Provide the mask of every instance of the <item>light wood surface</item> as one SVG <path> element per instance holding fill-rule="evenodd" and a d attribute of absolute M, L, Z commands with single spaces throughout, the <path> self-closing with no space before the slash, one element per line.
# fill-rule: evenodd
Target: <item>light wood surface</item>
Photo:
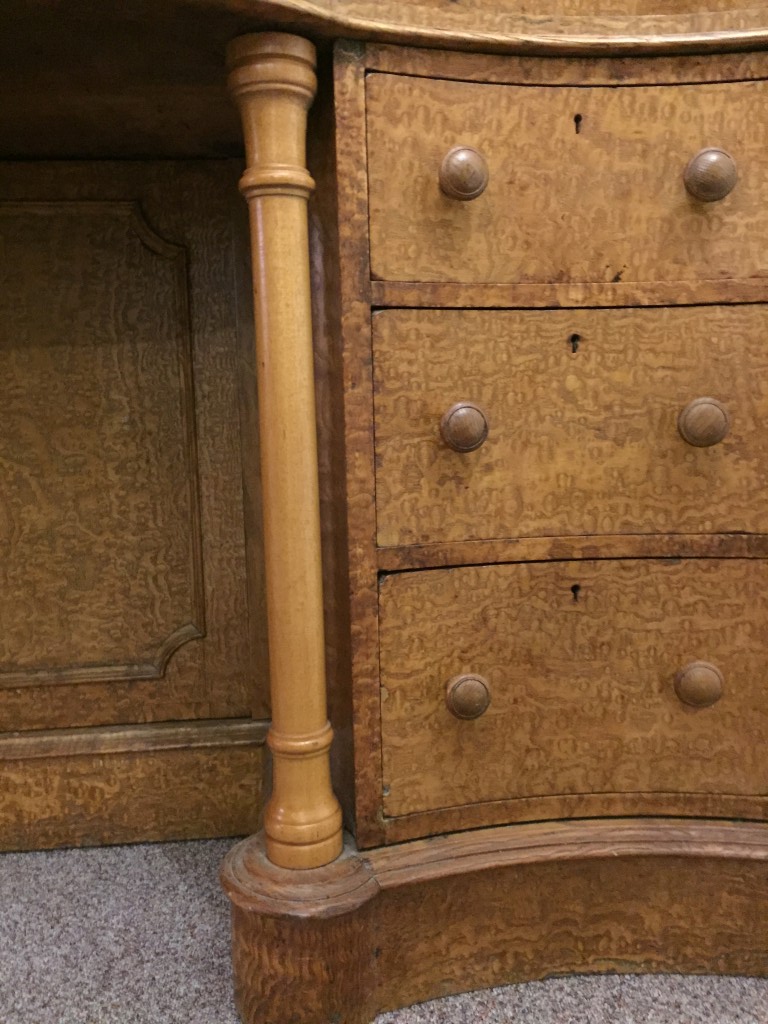
<path fill-rule="evenodd" d="M 694 856 L 624 857 L 618 852 L 598 860 L 558 863 L 547 862 L 454 877 L 449 880 L 387 892 L 376 923 L 378 996 L 376 1011 L 465 990 L 577 972 L 766 974 L 766 874 L 764 861 L 744 861 L 735 856 L 701 858 Z M 688 850 L 695 850 L 695 840 L 688 838 Z"/>
<path fill-rule="evenodd" d="M 268 722 L 249 719 L 224 719 L 152 724 L 46 730 L 0 734 L 0 761 L 31 760 L 52 756 L 65 757 L 96 754 L 103 755 L 192 748 L 199 749 L 224 746 L 262 745 L 266 739 Z"/>
<path fill-rule="evenodd" d="M 295 25 L 343 35 L 449 47 L 453 45 L 469 49 L 491 48 L 519 52 L 540 52 L 599 53 L 613 50 L 634 52 L 701 51 L 761 46 L 768 34 L 765 11 L 724 0 L 705 0 L 676 4 L 673 14 L 663 2 L 624 3 L 619 0 L 556 0 L 536 6 L 535 12 L 522 0 L 470 0 L 457 4 L 451 0 L 290 0 L 274 0 L 264 3 L 251 0 L 251 12 L 256 15 L 265 10 L 288 16 Z M 224 7 L 240 9 L 239 0 L 218 0 Z"/>
<path fill-rule="evenodd" d="M 765 539 L 760 534 L 644 533 L 527 537 L 470 540 L 463 534 L 455 540 L 374 548 L 375 521 L 367 495 L 373 494 L 370 411 L 365 399 L 370 377 L 365 305 L 528 305 L 605 305 L 653 303 L 757 301 L 765 298 L 765 288 L 758 280 L 622 283 L 516 285 L 512 286 L 368 282 L 363 82 L 365 68 L 433 74 L 437 78 L 469 75 L 499 82 L 593 81 L 599 83 L 666 81 L 693 82 L 764 74 L 759 54 L 680 60 L 529 61 L 521 58 L 402 50 L 384 46 L 360 47 L 350 42 L 338 48 L 336 62 L 336 105 L 341 247 L 344 317 L 341 321 L 345 367 L 345 421 L 347 425 L 347 477 L 351 618 L 354 635 L 352 678 L 356 749 L 356 825 L 358 841 L 364 848 L 381 842 L 384 830 L 389 842 L 419 836 L 420 828 L 435 832 L 507 819 L 511 809 L 506 802 L 483 805 L 485 810 L 435 811 L 419 819 L 421 827 L 407 819 L 387 820 L 382 832 L 378 811 L 381 789 L 377 768 L 380 751 L 380 724 L 373 710 L 377 705 L 376 618 L 371 609 L 371 592 L 377 568 L 390 570 L 522 559 L 604 557 L 764 557 Z M 555 816 L 584 813 L 621 813 L 621 803 L 609 796 L 558 798 L 548 811 Z M 752 815 L 762 813 L 750 797 L 730 801 L 730 813 Z M 663 814 L 672 805 L 665 794 L 640 797 L 636 808 L 653 805 Z M 711 798 L 686 797 L 686 813 L 710 813 Z M 468 360 L 452 362 L 454 353 L 446 346 L 446 363 L 456 367 L 456 379 L 466 380 Z M 410 365 L 407 387 L 419 388 L 421 371 Z M 671 416 L 669 427 L 679 443 L 675 418 L 691 396 L 686 396 Z M 453 370 L 435 365 L 427 372 L 450 375 Z M 406 506 L 392 513 L 399 529 Z M 475 502 L 475 513 L 483 514 L 485 497 Z M 585 350 L 568 352 L 569 359 L 579 361 Z M 450 517 L 443 514 L 439 529 L 450 528 Z M 617 368 L 628 352 L 617 347 Z M 446 398 L 439 415 L 455 400 L 455 393 Z M 387 422 L 377 422 L 377 433 L 387 430 Z M 650 316 L 656 311 L 644 309 L 637 314 Z M 627 310 L 618 313 L 623 318 L 635 315 Z M 473 455 L 483 457 L 485 446 Z"/>
<path fill-rule="evenodd" d="M 2 428 L 0 432 L 0 610 L 4 627 L 0 650 L 0 756 L 6 765 L 0 784 L 0 846 L 13 849 L 241 833 L 258 821 L 262 754 L 260 742 L 228 750 L 238 730 L 213 734 L 208 722 L 267 714 L 266 669 L 256 638 L 259 560 L 252 566 L 252 617 L 247 590 L 242 476 L 245 451 L 254 441 L 241 417 L 240 380 L 254 364 L 250 348 L 242 346 L 237 323 L 250 315 L 249 293 L 238 286 L 236 267 L 245 257 L 240 231 L 247 219 L 236 195 L 239 162 L 43 162 L 0 164 L 0 235 L 3 252 L 0 309 Z"/>
<path fill-rule="evenodd" d="M 765 327 L 762 246 L 749 232 L 763 215 L 760 202 L 744 207 L 743 159 L 733 194 L 700 209 L 737 212 L 734 231 L 710 239 L 683 181 L 684 166 L 702 147 L 732 144 L 706 138 L 678 147 L 686 121 L 726 123 L 722 90 L 761 95 L 760 59 L 743 61 L 746 84 L 731 81 L 738 62 L 665 62 L 554 63 L 555 89 L 529 89 L 546 66 L 496 58 L 408 54 L 344 41 L 335 47 L 333 112 L 327 94 L 321 102 L 313 149 L 323 191 L 312 203 L 314 305 L 321 443 L 343 445 L 343 455 L 321 454 L 331 702 L 344 728 L 338 755 L 343 802 L 358 841 L 333 862 L 299 872 L 274 864 L 264 835 L 249 840 L 229 857 L 221 875 L 233 905 L 236 1001 L 245 1022 L 362 1022 L 411 1000 L 568 970 L 654 970 L 765 973 L 766 774 L 760 754 L 768 729 L 761 688 L 768 534 L 758 493 L 764 476 L 761 338 Z M 504 265 L 538 254 L 543 228 L 521 249 L 513 213 L 538 209 L 545 228 L 562 214 L 546 176 L 557 157 L 547 126 L 525 135 L 535 115 L 557 106 L 555 98 L 596 100 L 567 111 L 575 144 L 593 146 L 595 117 L 606 106 L 616 135 L 607 127 L 567 212 L 584 228 L 570 249 L 553 227 L 539 277 Z M 500 110 L 516 128 L 512 156 L 489 160 L 488 187 L 468 202 L 440 192 L 440 163 L 452 146 L 498 143 Z M 696 447 L 678 432 L 679 413 L 707 396 L 727 410 L 730 430 L 712 446 Z M 521 504 L 495 495 L 494 470 L 473 474 L 502 438 L 510 445 L 494 465 L 504 488 L 515 470 L 532 482 L 529 525 L 511 527 Z M 653 223 L 653 193 L 677 149 L 675 182 L 688 218 L 681 233 Z M 419 179 L 407 155 L 411 141 L 439 140 L 429 183 L 446 206 L 427 224 Z M 404 90 L 366 110 L 366 70 L 381 66 Z M 467 89 L 516 97 L 508 108 L 460 110 Z M 624 262 L 593 274 L 588 245 L 609 238 Z M 456 111 L 484 137 L 452 138 Z M 596 169 L 618 166 L 614 191 L 600 187 Z M 451 431 L 453 409 L 481 429 Z M 528 162 L 542 171 L 520 185 L 513 175 Z M 458 100 L 439 105 L 421 100 L 433 88 Z M 645 242 L 653 231 L 670 236 L 664 253 Z M 736 825 L 685 820 L 696 817 L 756 819 Z M 468 216 L 491 199 L 488 226 Z M 619 211 L 622 188 L 643 216 Z M 683 429 L 698 440 L 711 436 L 684 417 Z M 494 208 L 496 183 L 517 184 Z M 426 307 L 432 303 L 462 309 L 375 309 L 379 305 Z M 571 149 L 563 145 L 559 167 L 572 171 Z M 520 74 L 526 84 L 479 84 Z M 604 820 L 524 824 L 549 817 Z M 379 245 L 400 269 L 381 267 Z M 367 75 L 369 101 L 381 75 Z M 461 84 L 464 67 L 479 81 Z"/>
<path fill-rule="evenodd" d="M 734 560 L 678 561 L 583 561 L 471 567 L 398 574 L 382 579 L 380 601 L 383 770 L 384 809 L 389 817 L 455 805 L 560 794 L 649 793 L 764 795 L 768 779 L 761 752 L 768 730 L 768 716 L 762 698 L 768 562 Z M 679 699 L 675 676 L 695 661 L 711 662 L 724 678 L 721 699 L 711 707 L 694 711 Z M 476 721 L 458 721 L 445 705 L 445 685 L 460 672 L 485 677 L 491 704 Z M 528 802 L 526 814 L 542 818 L 546 813 Z"/>
<path fill-rule="evenodd" d="M 765 822 L 766 814 L 765 796 L 737 796 L 728 794 L 639 792 L 599 793 L 541 796 L 459 805 L 411 815 L 385 819 L 386 844 L 391 845 L 421 840 L 425 837 L 438 837 L 513 823 L 517 827 L 533 821 L 560 822 L 582 819 L 598 819 L 609 820 L 619 817 L 645 817 L 652 815 L 668 817 L 671 825 L 695 818 Z"/>
<path fill-rule="evenodd" d="M 765 868 L 768 850 L 764 825 L 617 819 L 514 827 L 432 839 L 355 855 L 353 848 L 329 868 L 282 877 L 266 861 L 257 839 L 233 849 L 221 874 L 234 905 L 236 1000 L 245 1024 L 279 1024 L 297 1018 L 308 1024 L 366 1024 L 379 1012 L 454 992 L 574 971 L 672 971 L 765 974 L 768 910 Z"/>
<path fill-rule="evenodd" d="M 314 46 L 303 39 L 275 32 L 234 39 L 228 50 L 229 88 L 241 111 L 248 164 L 240 185 L 250 209 L 260 409 L 260 437 L 272 724 L 267 741 L 273 756 L 273 790 L 264 815 L 268 855 L 283 867 L 312 868 L 334 859 L 341 850 L 341 809 L 331 789 L 329 753 L 333 733 L 327 719 L 321 553 L 307 218 L 307 200 L 314 184 L 306 169 L 306 115 L 316 90 Z"/>
<path fill-rule="evenodd" d="M 261 813 L 265 723 L 235 720 L 81 729 L 61 729 L 24 734 L 0 735 L 0 850 L 22 850 L 241 835 L 258 827 Z"/>
<path fill-rule="evenodd" d="M 579 306 L 595 307 L 718 304 L 764 302 L 768 293 L 765 278 L 757 277 L 746 279 L 724 278 L 718 281 L 656 282 L 622 282 L 560 283 L 459 284 L 451 282 L 394 282 L 372 281 L 369 288 L 372 302 L 376 307 L 415 308 L 545 308 Z"/>
<path fill-rule="evenodd" d="M 575 7 L 566 0 L 556 0 L 533 13 L 518 0 L 477 0 L 457 5 L 450 0 L 393 0 L 385 5 L 372 0 L 344 0 L 329 9 L 329 0 L 278 0 L 276 6 L 320 29 L 331 12 L 330 28 L 341 34 L 444 46 L 456 45 L 469 49 L 493 48 L 517 52 L 545 52 L 596 53 L 625 50 L 634 53 L 759 47 L 768 34 L 764 11 L 734 7 L 725 0 L 706 0 L 670 14 L 667 5 L 606 4 L 585 0 Z M 236 0 L 223 0 L 232 5 Z"/>
<path fill-rule="evenodd" d="M 552 537 L 510 538 L 481 541 L 462 540 L 453 542 L 378 548 L 376 562 L 379 570 L 392 571 L 407 569 L 446 567 L 455 565 L 591 558 L 740 558 L 759 559 L 768 557 L 768 535 L 762 534 L 617 534 Z"/>
<path fill-rule="evenodd" d="M 346 545 L 348 567 L 337 582 L 348 624 L 349 666 L 332 684 L 342 700 L 347 700 L 354 731 L 347 744 L 353 753 L 354 775 L 354 834 L 359 845 L 373 846 L 383 842 L 384 831 L 380 813 L 380 763 L 375 752 L 380 749 L 380 718 L 378 709 L 377 572 L 375 547 L 376 509 L 371 497 L 375 492 L 374 452 L 371 442 L 373 431 L 371 335 L 371 289 L 368 253 L 368 186 L 365 151 L 365 49 L 357 43 L 343 41 L 336 44 L 334 56 L 334 136 L 339 267 L 337 287 L 325 297 L 326 307 L 332 306 L 339 332 L 328 342 L 339 352 L 343 400 L 331 412 L 342 424 L 344 432 L 343 477 L 336 513 L 336 537 Z M 344 616 L 337 621 L 343 630 Z"/>
<path fill-rule="evenodd" d="M 238 375 L 251 359 L 238 345 L 236 322 L 243 302 L 235 286 L 234 263 L 238 259 L 236 163 L 150 163 L 138 164 L 3 164 L 0 169 L 4 286 L 0 295 L 3 427 L 0 436 L 3 637 L 0 643 L 0 731 L 250 715 L 260 667 L 253 669 L 246 595 Z"/>
<path fill-rule="evenodd" d="M 462 47 L 451 50 L 410 46 L 401 48 L 370 40 L 365 47 L 365 64 L 370 70 L 465 81 L 526 85 L 627 85 L 648 83 L 679 84 L 730 82 L 765 78 L 768 67 L 768 50 L 756 49 L 747 52 L 643 57 L 614 55 L 582 57 L 573 52 L 564 56 L 542 56 L 474 52 Z"/>
<path fill-rule="evenodd" d="M 523 311 L 385 311 L 374 314 L 378 538 L 380 546 L 440 543 L 509 537 L 628 533 L 768 532 L 768 510 L 761 497 L 768 459 L 761 422 L 768 416 L 764 338 L 768 329 L 766 306 L 746 306 L 645 309 Z M 731 429 L 724 441 L 707 448 L 694 447 L 679 435 L 678 417 L 691 401 L 709 394 L 730 411 Z M 440 437 L 443 411 L 461 399 L 483 407 L 490 425 L 487 440 L 477 451 L 456 453 Z"/>
<path fill-rule="evenodd" d="M 204 637 L 205 622 L 191 339 L 189 335 L 185 248 L 160 236 L 132 202 L 32 202 L 2 203 L 0 218 L 8 270 L 2 291 L 2 447 L 4 515 L 10 557 L 3 559 L 3 669 L 0 684 L 9 687 L 163 677 L 171 657 L 185 644 Z M 48 293 L 47 304 L 35 304 L 33 296 Z"/>
<path fill-rule="evenodd" d="M 666 87 L 528 89 L 372 73 L 367 80 L 372 272 L 375 278 L 394 281 L 513 282 L 645 282 L 766 276 L 768 261 L 761 239 L 768 229 L 768 134 L 761 122 L 768 86 L 762 82 Z M 717 203 L 698 202 L 687 193 L 682 172 L 704 145 L 726 149 L 739 166 L 739 180 L 731 194 Z M 446 152 L 453 146 L 471 146 L 483 153 L 491 180 L 482 195 L 468 203 L 449 199 L 439 187 L 439 168 Z"/>

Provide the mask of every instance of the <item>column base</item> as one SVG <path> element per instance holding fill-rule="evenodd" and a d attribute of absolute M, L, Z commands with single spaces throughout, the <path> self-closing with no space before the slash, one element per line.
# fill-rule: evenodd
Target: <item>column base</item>
<path fill-rule="evenodd" d="M 458 992 L 576 972 L 665 972 L 768 975 L 768 824 L 668 819 L 619 819 L 511 826 L 441 837 L 358 853 L 349 839 L 340 858 L 328 867 L 304 871 L 275 868 L 266 858 L 261 835 L 239 844 L 224 862 L 221 879 L 233 905 L 233 951 L 237 1008 L 247 1024 L 367 1024 L 379 1012 Z"/>

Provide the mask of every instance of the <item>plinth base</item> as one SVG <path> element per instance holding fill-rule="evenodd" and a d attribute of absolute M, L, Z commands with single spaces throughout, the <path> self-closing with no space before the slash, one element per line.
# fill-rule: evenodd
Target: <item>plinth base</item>
<path fill-rule="evenodd" d="M 223 864 L 222 882 L 233 904 L 233 951 L 237 1007 L 246 1024 L 366 1024 L 382 1011 L 458 992 L 574 972 L 666 972 L 768 975 L 768 824 L 669 819 L 624 819 L 513 826 L 447 836 L 357 853 L 350 841 L 339 859 L 325 868 L 305 871 L 280 870 L 266 861 L 261 835 L 237 845 Z"/>

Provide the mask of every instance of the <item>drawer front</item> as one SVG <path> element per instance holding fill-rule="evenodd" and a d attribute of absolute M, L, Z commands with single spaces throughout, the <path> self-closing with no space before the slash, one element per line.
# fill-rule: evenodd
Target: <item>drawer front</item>
<path fill-rule="evenodd" d="M 378 544 L 390 546 L 515 537 L 673 533 L 768 532 L 768 307 L 746 306 L 544 311 L 383 311 L 374 315 L 376 490 Z M 679 414 L 699 398 L 714 398 L 730 421 L 725 439 L 703 448 L 682 439 Z M 461 401 L 479 406 L 488 424 L 487 438 L 476 451 L 455 451 L 445 442 L 441 426 L 445 413 Z"/>
<path fill-rule="evenodd" d="M 598 561 L 484 566 L 394 574 L 383 579 L 380 592 L 383 773 L 385 814 L 395 816 L 474 803 L 569 794 L 768 794 L 768 691 L 766 687 L 766 622 L 768 618 L 768 562 L 743 560 L 651 561 Z M 480 718 L 460 719 L 447 708 L 446 684 L 462 675 L 483 677 L 491 702 Z M 709 707 L 692 707 L 677 696 L 676 685 L 689 700 L 695 673 L 676 674 L 694 662 L 711 663 L 710 677 L 701 669 L 706 689 L 721 673 L 723 694 Z"/>
<path fill-rule="evenodd" d="M 547 283 L 693 281 L 751 277 L 768 273 L 768 83 L 761 81 L 703 85 L 620 87 L 533 87 L 480 84 L 372 73 L 367 80 L 368 142 L 372 275 L 382 280 L 474 283 Z M 704 148 L 723 148 L 735 161 L 739 180 L 731 193 L 721 201 L 703 202 L 689 196 L 682 177 L 689 160 Z M 484 156 L 490 177 L 485 192 L 468 202 L 446 197 L 438 182 L 444 156 L 455 146 L 472 146 Z"/>

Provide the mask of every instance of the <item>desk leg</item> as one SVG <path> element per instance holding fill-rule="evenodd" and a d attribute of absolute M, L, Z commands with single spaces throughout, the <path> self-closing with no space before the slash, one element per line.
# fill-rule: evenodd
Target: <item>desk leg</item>
<path fill-rule="evenodd" d="M 273 791 L 265 812 L 266 856 L 283 868 L 310 869 L 332 862 L 342 850 L 341 811 L 331 786 L 329 760 L 332 731 L 327 718 L 318 483 L 307 220 L 307 200 L 315 184 L 306 169 L 306 114 L 316 90 L 314 45 L 299 37 L 282 33 L 264 33 L 237 37 L 228 48 L 229 88 L 241 112 L 248 165 L 240 183 L 250 211 L 256 330 L 268 626 L 272 709 L 272 724 L 267 741 L 273 755 Z"/>

